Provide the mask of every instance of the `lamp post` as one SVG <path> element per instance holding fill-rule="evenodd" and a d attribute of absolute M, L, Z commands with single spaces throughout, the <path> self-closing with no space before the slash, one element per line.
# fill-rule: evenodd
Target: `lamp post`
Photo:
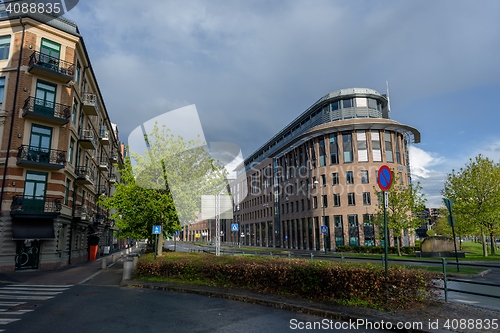
<path fill-rule="evenodd" d="M 325 218 L 325 214 L 324 195 L 324 183 L 321 187 L 321 197 L 320 199 L 322 207 L 322 225 L 326 227 Z M 326 237 L 326 233 L 329 231 L 325 231 L 323 234 L 324 242 L 324 251 L 325 255 L 327 254 Z M 316 187 L 319 183 L 317 180 L 314 183 Z"/>

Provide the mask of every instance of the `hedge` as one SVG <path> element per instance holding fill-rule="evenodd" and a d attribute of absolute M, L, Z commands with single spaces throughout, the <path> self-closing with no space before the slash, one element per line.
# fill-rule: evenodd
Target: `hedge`
<path fill-rule="evenodd" d="M 387 285 L 383 267 L 370 264 L 359 264 L 280 258 L 246 257 L 239 256 L 229 257 L 218 257 L 207 254 L 169 253 L 153 261 L 151 255 L 141 257 L 136 269 L 137 277 L 143 279 L 164 277 L 184 281 L 196 281 L 204 284 L 245 289 L 260 292 L 294 295 L 320 301 L 331 301 L 341 303 L 360 303 L 380 308 L 408 308 L 421 301 L 432 298 L 435 294 L 436 289 L 434 285 L 436 274 L 418 270 L 411 270 L 399 267 L 390 267 Z"/>

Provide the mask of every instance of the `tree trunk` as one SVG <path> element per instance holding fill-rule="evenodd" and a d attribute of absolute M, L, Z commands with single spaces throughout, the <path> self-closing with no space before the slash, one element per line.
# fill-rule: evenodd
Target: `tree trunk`
<path fill-rule="evenodd" d="M 400 236 L 396 237 L 396 241 L 397 247 L 398 256 L 402 257 L 400 256 L 402 256 L 401 251 L 400 241 L 400 237 L 398 237 Z"/>
<path fill-rule="evenodd" d="M 486 257 L 488 256 L 488 252 L 487 250 L 486 239 L 485 234 L 483 229 L 481 229 L 481 234 L 483 249 L 483 256 Z"/>
<path fill-rule="evenodd" d="M 491 232 L 490 235 L 491 252 L 492 257 L 493 256 L 496 255 L 496 249 L 495 236 L 493 232 Z"/>

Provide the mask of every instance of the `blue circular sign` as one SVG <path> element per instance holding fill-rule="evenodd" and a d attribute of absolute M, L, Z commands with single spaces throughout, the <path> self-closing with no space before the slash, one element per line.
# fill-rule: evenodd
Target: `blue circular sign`
<path fill-rule="evenodd" d="M 391 187 L 393 178 L 392 176 L 392 172 L 391 171 L 387 165 L 382 165 L 378 172 L 378 177 L 377 181 L 380 188 L 384 191 L 388 190 Z"/>

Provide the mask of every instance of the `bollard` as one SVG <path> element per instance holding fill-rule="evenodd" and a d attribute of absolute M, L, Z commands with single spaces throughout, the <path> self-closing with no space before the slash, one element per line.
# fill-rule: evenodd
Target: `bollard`
<path fill-rule="evenodd" d="M 132 273 L 132 268 L 133 264 L 132 261 L 128 260 L 123 262 L 123 276 L 122 281 L 131 279 Z"/>
<path fill-rule="evenodd" d="M 117 259 L 115 254 L 113 254 L 112 257 L 112 263 L 115 263 Z"/>
<path fill-rule="evenodd" d="M 341 262 L 344 262 L 344 256 L 345 255 L 341 254 Z"/>
<path fill-rule="evenodd" d="M 101 269 L 106 269 L 107 267 L 106 259 L 105 257 L 101 259 Z"/>
<path fill-rule="evenodd" d="M 132 260 L 134 269 L 137 265 L 138 261 L 139 258 L 137 257 L 133 257 Z"/>
<path fill-rule="evenodd" d="M 311 261 L 313 261 L 313 257 L 314 257 L 313 253 L 310 254 Z"/>

